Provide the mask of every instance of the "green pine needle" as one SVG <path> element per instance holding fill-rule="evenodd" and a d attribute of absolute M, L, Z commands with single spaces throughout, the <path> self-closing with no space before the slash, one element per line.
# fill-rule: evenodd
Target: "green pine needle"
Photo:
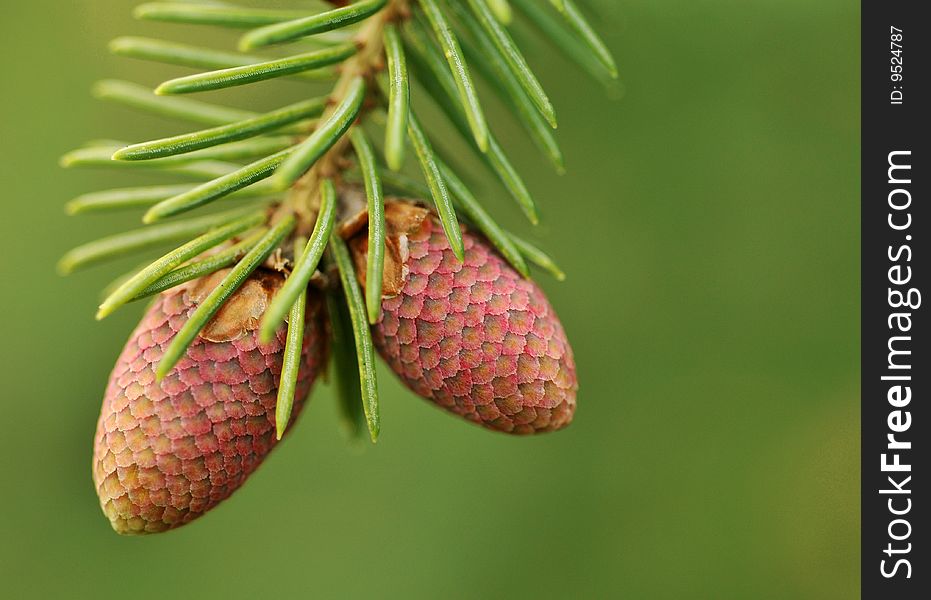
<path fill-rule="evenodd" d="M 202 173 L 207 177 L 216 177 L 236 170 L 240 165 L 221 161 L 230 161 L 267 155 L 289 147 L 295 142 L 291 136 L 265 136 L 202 149 L 188 154 L 169 156 L 142 161 L 115 160 L 114 156 L 130 144 L 112 140 L 100 140 L 98 144 L 85 147 L 68 153 L 62 157 L 61 164 L 65 167 L 103 167 L 115 169 L 148 169 L 177 171 L 182 167 L 196 167 L 185 171 L 190 174 Z"/>
<path fill-rule="evenodd" d="M 288 215 L 268 231 L 256 245 L 236 265 L 197 307 L 172 340 L 166 349 L 156 369 L 156 379 L 161 380 L 171 371 L 200 332 L 226 301 L 246 280 L 254 271 L 294 228 L 296 222 L 295 217 Z"/>
<path fill-rule="evenodd" d="M 472 64 L 476 65 L 490 84 L 498 91 L 500 96 L 512 107 L 514 113 L 533 141 L 549 160 L 560 174 L 565 172 L 564 159 L 551 125 L 537 108 L 516 75 L 489 36 L 476 19 L 473 14 L 459 4 L 453 4 L 453 9 L 459 17 L 459 21 L 469 33 L 477 48 L 476 50 L 464 44 L 464 49 Z"/>
<path fill-rule="evenodd" d="M 397 28 L 393 23 L 385 27 L 384 39 L 387 62 L 389 87 L 388 100 L 388 116 L 385 137 L 385 157 L 390 170 L 399 171 L 403 165 L 405 154 L 405 143 L 410 107 L 410 90 L 406 59 L 403 46 Z"/>
<path fill-rule="evenodd" d="M 486 32 L 511 71 L 537 108 L 553 128 L 557 128 L 557 121 L 554 109 L 548 97 L 514 42 L 507 31 L 495 17 L 485 0 L 466 0 L 481 26 Z"/>
<path fill-rule="evenodd" d="M 163 40 L 142 37 L 124 36 L 112 40 L 108 47 L 111 53 L 120 56 L 180 66 L 214 70 L 241 67 L 267 62 L 267 57 L 222 51 Z M 331 68 L 320 68 L 312 71 L 305 71 L 289 74 L 290 78 L 312 81 L 328 81 L 336 78 L 336 71 Z"/>
<path fill-rule="evenodd" d="M 249 32 L 242 37 L 239 44 L 239 49 L 245 51 L 269 45 L 291 41 L 303 37 L 339 29 L 363 20 L 381 10 L 386 4 L 388 0 L 362 0 L 346 6 L 337 8 L 318 14 L 262 27 Z"/>
<path fill-rule="evenodd" d="M 513 11 L 508 1 L 509 0 L 488 0 L 488 6 L 496 18 L 501 24 L 506 26 L 511 24 L 513 20 Z"/>
<path fill-rule="evenodd" d="M 360 128 L 355 128 L 350 136 L 363 178 L 366 192 L 368 208 L 368 244 L 366 278 L 366 303 L 369 322 L 374 325 L 378 320 L 381 310 L 386 229 L 384 202 L 381 179 L 372 147 Z"/>
<path fill-rule="evenodd" d="M 464 249 L 458 221 L 447 187 L 438 167 L 438 161 L 431 144 L 415 115 L 411 113 L 408 126 L 409 137 L 420 162 L 424 177 L 430 189 L 438 215 L 451 248 L 454 254 L 460 261 L 464 261 Z"/>
<path fill-rule="evenodd" d="M 108 296 L 101 304 L 96 316 L 97 320 L 101 320 L 131 300 L 150 285 L 186 261 L 228 240 L 236 235 L 264 223 L 265 217 L 263 210 L 246 216 L 210 231 L 173 250 L 150 264 L 131 277 Z"/>
<path fill-rule="evenodd" d="M 355 77 L 347 87 L 345 96 L 332 113 L 325 117 L 323 121 L 309 137 L 295 148 L 292 154 L 283 162 L 274 175 L 273 184 L 280 190 L 287 189 L 324 155 L 348 130 L 359 114 L 366 94 L 365 81 L 360 77 Z"/>
<path fill-rule="evenodd" d="M 213 128 L 153 141 L 136 144 L 118 150 L 112 157 L 116 160 L 147 160 L 180 154 L 245 139 L 274 130 L 306 118 L 319 116 L 325 110 L 326 98 L 316 98 L 297 103 L 248 119 Z"/>
<path fill-rule="evenodd" d="M 332 233 L 336 219 L 338 199 L 333 183 L 326 179 L 320 186 L 320 208 L 312 234 L 299 257 L 296 256 L 296 263 L 290 275 L 267 309 L 260 325 L 260 340 L 267 343 L 271 340 L 275 332 L 301 293 L 305 290 L 318 266 Z"/>
<path fill-rule="evenodd" d="M 550 2 L 563 16 L 570 27 L 588 47 L 593 54 L 604 67 L 612 78 L 617 78 L 618 72 L 614 59 L 607 47 L 585 18 L 572 0 L 550 0 Z"/>
<path fill-rule="evenodd" d="M 514 244 L 526 258 L 536 265 L 549 273 L 560 282 L 566 280 L 566 275 L 562 269 L 556 264 L 554 260 L 541 250 L 529 242 L 511 234 L 511 238 Z"/>
<path fill-rule="evenodd" d="M 155 225 L 112 235 L 79 246 L 66 253 L 58 263 L 58 271 L 63 274 L 69 274 L 80 268 L 171 242 L 180 241 L 205 232 L 213 227 L 227 223 L 243 216 L 254 209 L 238 209 L 205 216 Z"/>
<path fill-rule="evenodd" d="M 424 88 L 464 137 L 469 138 L 467 122 L 463 112 L 456 101 L 455 86 L 447 70 L 443 66 L 442 58 L 425 39 L 417 27 L 405 26 L 403 30 L 405 40 L 410 51 L 408 54 Z M 493 133 L 489 138 L 489 151 L 481 156 L 518 204 L 532 224 L 536 225 L 539 221 L 537 207 L 525 183 L 508 158 Z"/>
<path fill-rule="evenodd" d="M 601 82 L 609 91 L 616 94 L 619 90 L 615 75 L 606 70 L 597 57 L 593 56 L 588 47 L 574 35 L 564 27 L 562 22 L 545 9 L 540 0 L 510 0 L 536 28 L 569 58 L 579 66 L 589 75 L 597 81 Z"/>
<path fill-rule="evenodd" d="M 197 160 L 193 161 L 189 158 L 181 161 L 171 158 L 140 162 L 113 161 L 112 156 L 124 143 L 81 148 L 65 154 L 60 158 L 60 166 L 66 168 L 85 167 L 127 170 L 135 170 L 142 169 L 169 174 L 186 176 L 195 179 L 211 179 L 229 174 L 237 169 L 238 165 L 212 160 Z"/>
<path fill-rule="evenodd" d="M 197 185 L 183 184 L 181 185 L 149 186 L 111 189 L 83 194 L 66 203 L 65 208 L 67 215 L 77 215 L 115 211 L 142 207 L 146 208 L 172 197 L 189 192 L 194 189 Z M 228 198 L 262 198 L 272 195 L 273 191 L 260 183 L 230 194 Z"/>
<path fill-rule="evenodd" d="M 298 377 L 302 361 L 302 352 L 305 329 L 305 319 L 307 292 L 306 286 L 291 307 L 289 315 L 286 340 L 276 402 L 276 436 L 278 440 L 282 438 L 291 416 L 297 385 Z M 305 240 L 299 237 L 294 242 L 294 252 L 296 257 L 303 247 Z"/>
<path fill-rule="evenodd" d="M 344 44 L 332 47 L 265 62 L 207 72 L 169 80 L 159 85 L 155 90 L 156 95 L 164 95 L 193 93 L 239 86 L 276 78 L 339 63 L 356 53 L 357 47 L 353 44 Z"/>
<path fill-rule="evenodd" d="M 191 210 L 242 189 L 271 176 L 282 162 L 287 158 L 292 149 L 288 149 L 273 154 L 200 185 L 189 191 L 160 202 L 148 210 L 143 218 L 143 222 L 150 223 Z"/>
<path fill-rule="evenodd" d="M 181 2 L 151 2 L 137 6 L 133 14 L 138 19 L 189 24 L 210 25 L 239 28 L 251 28 L 296 19 L 307 14 L 303 11 L 270 9 L 243 8 L 222 4 L 197 4 Z"/>
<path fill-rule="evenodd" d="M 377 379 L 375 368 L 375 355 L 369 324 L 365 315 L 365 304 L 349 250 L 344 240 L 338 235 L 332 235 L 330 241 L 329 248 L 338 269 L 352 326 L 352 332 L 355 344 L 361 393 L 366 420 L 370 436 L 373 442 L 377 441 L 380 428 L 380 418 Z"/>
<path fill-rule="evenodd" d="M 192 262 L 175 269 L 160 278 L 138 293 L 131 301 L 135 301 L 147 298 L 187 282 L 205 276 L 232 265 L 239 261 L 248 251 L 252 249 L 265 234 L 268 229 L 263 227 L 245 238 L 240 242 L 224 250 L 199 261 Z"/>
<path fill-rule="evenodd" d="M 208 160 L 233 161 L 267 156 L 293 146 L 296 140 L 294 136 L 284 135 L 254 137 L 239 141 L 215 145 L 185 154 L 169 155 L 163 158 L 133 161 L 120 161 L 141 164 L 152 161 L 169 161 L 179 164 Z M 119 153 L 123 148 L 114 152 L 115 154 Z M 117 159 L 112 156 L 113 161 Z"/>
<path fill-rule="evenodd" d="M 418 1 L 441 48 L 456 86 L 460 102 L 468 121 L 477 146 L 483 152 L 488 151 L 489 139 L 489 130 L 468 66 L 463 56 L 458 40 L 437 0 L 418 0 Z"/>

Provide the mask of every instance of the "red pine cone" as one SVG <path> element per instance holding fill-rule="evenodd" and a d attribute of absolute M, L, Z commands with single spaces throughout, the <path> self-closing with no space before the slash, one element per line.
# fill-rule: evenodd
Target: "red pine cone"
<path fill-rule="evenodd" d="M 482 240 L 463 228 L 464 263 L 455 258 L 441 226 L 434 214 L 393 202 L 387 208 L 388 232 L 406 231 L 405 240 L 390 239 L 386 260 L 386 294 L 397 293 L 383 300 L 381 318 L 372 330 L 375 346 L 397 375 L 416 393 L 447 410 L 490 429 L 519 435 L 559 430 L 571 422 L 576 406 L 577 380 L 573 354 L 560 321 L 538 285 L 522 277 Z M 365 236 L 357 236 L 353 241 L 358 264 L 366 249 Z M 399 291 L 390 289 L 391 273 L 401 273 Z M 420 210 L 422 215 L 416 222 L 410 218 L 412 210 Z M 392 264 L 399 256 L 404 268 L 399 271 Z"/>
<path fill-rule="evenodd" d="M 270 344 L 259 344 L 257 326 L 269 302 L 284 280 L 280 274 L 264 272 L 253 275 L 228 301 L 189 348 L 185 356 L 161 382 L 156 382 L 154 370 L 165 349 L 196 307 L 219 282 L 226 270 L 166 292 L 157 298 L 128 341 L 111 374 L 98 423 L 94 449 L 93 476 L 103 511 L 119 534 L 141 534 L 158 532 L 184 525 L 211 509 L 237 489 L 276 444 L 275 407 L 286 332 L 284 324 Z M 325 346 L 320 303 L 309 294 L 302 363 L 294 407 L 295 418 L 323 363 Z"/>

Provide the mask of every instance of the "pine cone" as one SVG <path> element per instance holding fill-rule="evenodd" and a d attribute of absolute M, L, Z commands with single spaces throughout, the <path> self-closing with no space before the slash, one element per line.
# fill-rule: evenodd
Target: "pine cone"
<path fill-rule="evenodd" d="M 577 380 L 573 354 L 561 323 L 538 285 L 518 275 L 484 240 L 463 229 L 465 260 L 461 264 L 453 253 L 436 216 L 410 204 L 390 202 L 386 209 L 389 235 L 385 271 L 385 295 L 381 317 L 373 329 L 373 340 L 380 354 L 410 389 L 441 407 L 485 427 L 507 433 L 526 434 L 558 430 L 571 423 L 576 405 Z M 364 283 L 367 238 L 357 231 L 351 239 L 360 280 Z"/>
<path fill-rule="evenodd" d="M 259 345 L 257 327 L 268 303 L 283 281 L 281 274 L 266 272 L 254 274 L 219 311 L 171 372 L 160 383 L 155 380 L 155 368 L 163 352 L 201 300 L 220 282 L 226 270 L 160 294 L 129 339 L 111 375 L 98 423 L 94 449 L 93 477 L 103 511 L 119 534 L 140 534 L 158 532 L 184 525 L 217 505 L 240 486 L 276 444 L 275 411 L 278 380 L 282 365 L 286 326 L 281 327 L 272 343 Z M 310 294 L 308 301 L 302 364 L 294 406 L 296 416 L 325 358 L 320 301 Z"/>

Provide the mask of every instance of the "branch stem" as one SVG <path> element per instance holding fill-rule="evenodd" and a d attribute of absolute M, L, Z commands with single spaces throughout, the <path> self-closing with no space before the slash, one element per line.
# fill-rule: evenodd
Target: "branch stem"
<path fill-rule="evenodd" d="M 363 78 L 367 84 L 369 98 L 364 103 L 357 122 L 378 103 L 370 101 L 377 88 L 375 78 L 378 73 L 386 68 L 384 29 L 391 21 L 409 18 L 410 12 L 407 0 L 391 0 L 380 12 L 368 18 L 353 40 L 359 50 L 339 67 L 340 75 L 327 102 L 327 107 L 318 122 L 326 122 L 349 92 L 353 81 L 358 77 Z M 314 225 L 320 204 L 320 182 L 324 179 L 338 179 L 345 165 L 344 157 L 350 149 L 351 129 L 340 138 L 290 189 L 282 208 L 298 218 L 298 234 L 309 235 Z"/>

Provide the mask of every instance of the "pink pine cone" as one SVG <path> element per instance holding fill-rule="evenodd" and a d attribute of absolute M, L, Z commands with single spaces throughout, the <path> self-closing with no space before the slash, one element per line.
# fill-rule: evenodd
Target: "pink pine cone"
<path fill-rule="evenodd" d="M 271 297 L 281 284 L 282 276 L 268 273 L 254 275 L 230 299 L 170 373 L 158 383 L 153 372 L 165 349 L 198 304 L 226 272 L 222 272 L 168 291 L 157 298 L 128 341 L 110 377 L 97 427 L 94 449 L 93 478 L 103 511 L 119 534 L 140 534 L 158 532 L 184 525 L 208 511 L 237 490 L 276 444 L 275 405 L 287 327 L 282 325 L 271 344 L 258 344 L 257 325 Z M 294 407 L 295 418 L 323 362 L 325 345 L 319 303 L 309 295 L 302 364 Z"/>
<path fill-rule="evenodd" d="M 400 293 L 383 301 L 381 318 L 372 330 L 376 348 L 398 376 L 416 393 L 449 411 L 488 428 L 513 434 L 529 434 L 558 430 L 571 423 L 576 406 L 577 379 L 573 355 L 561 323 L 538 285 L 522 277 L 484 242 L 464 229 L 465 262 L 457 260 L 436 217 L 431 214 L 407 238 L 406 276 Z"/>

